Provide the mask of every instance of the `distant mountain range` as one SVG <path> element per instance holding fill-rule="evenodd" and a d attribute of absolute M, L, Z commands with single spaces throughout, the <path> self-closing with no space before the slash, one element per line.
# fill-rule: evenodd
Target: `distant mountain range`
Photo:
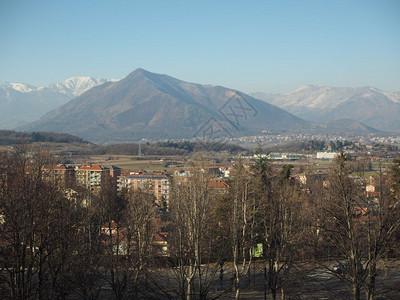
<path fill-rule="evenodd" d="M 308 85 L 288 94 L 280 95 L 258 93 L 254 94 L 259 98 L 277 106 L 301 118 L 312 121 L 319 122 L 327 122 L 342 119 L 352 119 L 383 131 L 396 132 L 400 132 L 400 93 L 390 93 L 371 87 L 351 88 Z"/>
<path fill-rule="evenodd" d="M 4 129 L 8 129 L 37 120 L 46 113 L 51 110 L 56 108 L 93 87 L 111 80 L 106 79 L 87 77 L 72 77 L 61 82 L 44 87 L 36 87 L 22 83 L 0 83 L 0 128 Z"/>
<path fill-rule="evenodd" d="M 316 133 L 349 135 L 378 133 L 377 128 L 388 131 L 400 131 L 399 116 L 400 94 L 383 92 L 371 87 L 363 88 L 336 88 L 316 86 L 306 86 L 286 95 L 256 93 L 251 96 L 235 90 L 219 86 L 203 85 L 182 81 L 166 75 L 152 73 L 142 69 L 137 69 L 122 80 L 117 81 L 87 77 L 74 77 L 60 83 L 43 88 L 36 88 L 25 84 L 13 83 L 0 85 L 0 106 L 9 110 L 0 110 L 0 128 L 14 128 L 27 131 L 47 131 L 73 134 L 94 142 L 117 142 L 136 141 L 144 138 L 153 140 L 179 138 L 191 138 L 202 139 L 207 142 L 223 137 L 244 136 L 268 133 Z"/>
<path fill-rule="evenodd" d="M 218 86 L 202 85 L 179 80 L 166 75 L 152 73 L 141 69 L 137 69 L 125 78 L 117 82 L 109 82 L 95 87 L 44 116 L 38 121 L 23 127 L 24 130 L 66 132 L 77 135 L 92 141 L 113 142 L 136 140 L 144 138 L 153 139 L 185 138 L 214 139 L 216 135 L 225 136 L 232 136 L 258 134 L 264 130 L 275 132 L 302 130 L 309 127 L 310 123 L 292 115 L 277 107 L 234 90 Z"/>

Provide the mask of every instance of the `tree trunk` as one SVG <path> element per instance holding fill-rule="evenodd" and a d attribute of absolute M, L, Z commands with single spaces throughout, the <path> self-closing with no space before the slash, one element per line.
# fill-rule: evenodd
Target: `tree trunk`
<path fill-rule="evenodd" d="M 191 292 L 192 294 L 191 285 L 192 285 L 191 280 L 187 279 L 187 283 L 186 296 L 186 300 L 190 300 L 191 298 Z"/>
<path fill-rule="evenodd" d="M 371 300 L 375 299 L 375 294 L 376 276 L 376 265 L 375 263 L 371 263 L 371 264 L 369 267 L 369 280 L 367 288 L 367 300 Z"/>
<path fill-rule="evenodd" d="M 187 284 L 186 295 L 186 299 L 189 300 L 191 299 L 192 289 L 193 277 L 194 273 L 192 263 L 190 263 L 189 268 L 189 277 L 186 278 Z"/>
<path fill-rule="evenodd" d="M 276 289 L 271 289 L 272 293 L 272 299 L 275 300 L 276 300 L 276 297 L 277 293 Z"/>
<path fill-rule="evenodd" d="M 357 283 L 353 283 L 353 300 L 360 300 L 360 288 L 358 284 Z"/>

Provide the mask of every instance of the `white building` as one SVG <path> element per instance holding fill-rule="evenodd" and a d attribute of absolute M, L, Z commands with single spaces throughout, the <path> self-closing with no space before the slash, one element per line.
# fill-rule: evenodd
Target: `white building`
<path fill-rule="evenodd" d="M 339 153 L 333 152 L 317 152 L 317 159 L 326 159 L 331 160 L 338 156 Z"/>

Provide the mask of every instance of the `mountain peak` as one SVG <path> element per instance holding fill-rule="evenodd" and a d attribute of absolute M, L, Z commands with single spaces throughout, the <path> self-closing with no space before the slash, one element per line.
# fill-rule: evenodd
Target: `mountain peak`
<path fill-rule="evenodd" d="M 122 80 L 127 80 L 131 81 L 132 80 L 136 80 L 139 78 L 147 78 L 155 76 L 160 74 L 158 74 L 152 73 L 142 68 L 137 68 L 129 74 Z"/>
<path fill-rule="evenodd" d="M 134 71 L 130 73 L 127 77 L 122 80 L 130 83 L 136 83 L 140 82 L 143 84 L 149 84 L 157 89 L 162 92 L 167 93 L 174 93 L 178 91 L 176 90 L 183 85 L 187 84 L 187 82 L 177 79 L 165 74 L 161 74 L 155 73 L 145 70 L 141 68 L 139 68 Z"/>
<path fill-rule="evenodd" d="M 92 77 L 88 76 L 73 76 L 75 77 L 71 77 L 64 80 L 59 83 L 79 82 L 90 81 L 95 81 L 96 79 Z"/>
<path fill-rule="evenodd" d="M 212 125 L 213 131 L 217 132 L 222 136 L 229 136 L 258 133 L 264 130 L 276 131 L 287 130 L 291 131 L 308 126 L 308 122 L 301 120 L 274 106 L 246 95 L 230 89 L 186 82 L 167 75 L 152 73 L 140 68 L 135 70 L 126 77 L 118 82 L 108 85 L 102 85 L 72 100 L 54 111 L 49 113 L 36 122 L 24 127 L 30 130 L 51 130 L 57 132 L 70 132 L 98 141 L 125 141 L 141 139 L 196 138 L 205 135 L 203 131 L 205 126 Z M 247 107 L 246 114 L 239 118 L 240 112 L 236 114 L 237 119 L 232 119 L 226 105 L 233 102 L 233 94 L 241 104 Z M 221 112 L 224 107 L 227 113 Z"/>
<path fill-rule="evenodd" d="M 150 72 L 142 68 L 138 68 L 132 72 L 141 73 L 143 73 L 148 72 L 146 73 Z"/>
<path fill-rule="evenodd" d="M 375 87 L 371 86 L 366 86 L 361 88 L 363 90 L 376 92 L 380 93 L 385 92 Z"/>
<path fill-rule="evenodd" d="M 356 87 L 335 87 L 312 85 L 306 85 L 289 94 L 282 95 L 273 99 L 271 103 L 280 107 L 297 116 L 308 120 L 317 122 L 322 121 L 332 121 L 346 118 L 355 120 L 383 131 L 400 131 L 399 121 L 400 111 L 400 95 L 383 91 L 372 86 Z"/>
<path fill-rule="evenodd" d="M 71 77 L 61 82 L 54 84 L 49 85 L 48 89 L 58 91 L 64 94 L 69 95 L 72 97 L 78 96 L 95 86 L 111 81 L 116 81 L 108 79 L 100 78 L 95 78 L 87 76 L 74 76 L 76 77 Z"/>
<path fill-rule="evenodd" d="M 36 120 L 51 110 L 65 103 L 75 97 L 80 95 L 93 87 L 107 82 L 116 80 L 97 78 L 86 76 L 78 76 L 68 78 L 61 82 L 44 87 L 36 87 L 27 84 L 16 82 L 0 83 L 0 128 L 10 129 L 22 124 Z"/>
<path fill-rule="evenodd" d="M 312 84 L 309 84 L 302 86 L 297 89 L 293 92 L 290 93 L 297 93 L 301 91 L 313 89 L 316 89 L 327 88 L 324 86 Z"/>
<path fill-rule="evenodd" d="M 23 93 L 27 93 L 32 91 L 36 89 L 34 86 L 18 82 L 7 82 L 5 83 L 1 83 L 1 87 L 2 86 L 5 88 L 10 88 L 19 92 Z"/>
<path fill-rule="evenodd" d="M 128 77 L 136 75 L 140 75 L 147 76 L 145 75 L 156 74 L 151 72 L 150 72 L 142 68 L 138 68 L 136 69 L 127 76 Z"/>

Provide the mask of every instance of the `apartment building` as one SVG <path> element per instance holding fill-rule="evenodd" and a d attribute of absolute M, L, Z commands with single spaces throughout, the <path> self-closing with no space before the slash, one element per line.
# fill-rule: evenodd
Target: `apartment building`
<path fill-rule="evenodd" d="M 168 176 L 164 174 L 152 173 L 143 173 L 131 172 L 128 174 L 124 174 L 118 177 L 118 190 L 120 191 L 125 188 L 129 188 L 138 189 L 152 193 L 157 199 L 157 203 L 161 205 L 162 201 L 168 201 L 169 196 L 170 184 L 170 180 Z"/>
<path fill-rule="evenodd" d="M 45 166 L 43 169 L 43 173 L 44 177 L 45 177 L 53 182 L 55 182 L 59 187 L 64 188 L 70 187 L 73 186 L 74 182 L 74 171 L 73 167 L 67 166 L 64 164 L 55 164 L 57 165 Z"/>
<path fill-rule="evenodd" d="M 110 178 L 110 170 L 107 168 L 100 165 L 84 165 L 75 169 L 75 175 L 77 184 L 88 189 L 92 193 L 99 193 L 104 185 L 106 180 Z"/>

